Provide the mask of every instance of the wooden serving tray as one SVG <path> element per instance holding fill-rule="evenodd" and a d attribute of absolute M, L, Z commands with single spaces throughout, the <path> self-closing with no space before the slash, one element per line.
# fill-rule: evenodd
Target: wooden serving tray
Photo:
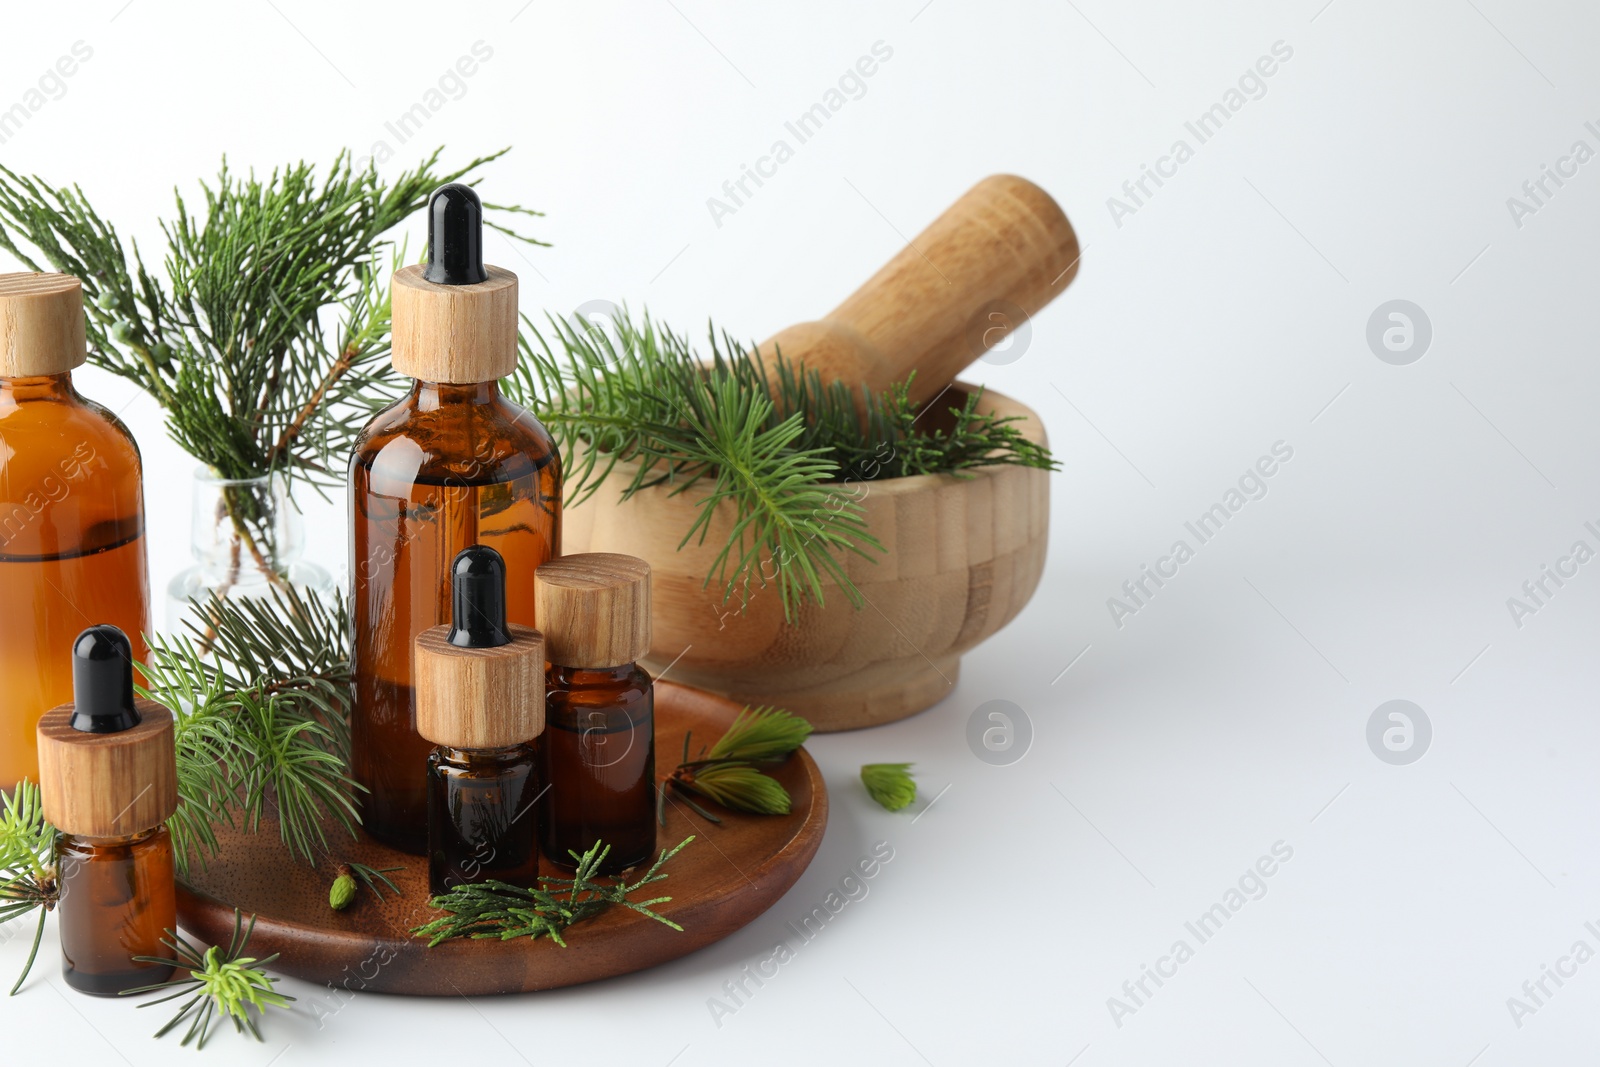
<path fill-rule="evenodd" d="M 232 932 L 235 907 L 257 919 L 249 954 L 258 957 L 281 953 L 272 970 L 343 990 L 419 995 L 478 995 L 541 991 L 632 973 L 685 955 L 725 937 L 763 913 L 796 882 L 817 852 L 827 822 L 828 798 L 820 772 L 804 748 L 770 772 L 790 791 L 794 808 L 789 816 L 743 815 L 705 804 L 724 821 L 711 825 L 669 795 L 665 828 L 657 829 L 658 851 L 695 834 L 697 839 L 663 869 L 670 877 L 647 890 L 674 898 L 656 909 L 683 927 L 682 933 L 620 907 L 571 928 L 566 949 L 549 940 L 454 940 L 432 948 L 408 932 L 440 914 L 429 907 L 426 859 L 394 851 L 363 836 L 359 841 L 330 833 L 334 853 L 314 869 L 294 859 L 282 845 L 276 825 L 264 823 L 256 834 L 219 829 L 219 854 L 178 887 L 178 918 L 185 931 L 208 944 L 225 944 Z M 693 730 L 696 749 L 720 736 L 742 706 L 704 691 L 664 682 L 655 686 L 658 771 L 676 765 L 686 731 Z M 327 903 L 336 864 L 347 861 L 403 869 L 391 876 L 403 895 L 386 894 L 381 902 L 364 889 L 346 912 L 334 912 Z M 566 876 L 545 861 L 545 874 Z"/>

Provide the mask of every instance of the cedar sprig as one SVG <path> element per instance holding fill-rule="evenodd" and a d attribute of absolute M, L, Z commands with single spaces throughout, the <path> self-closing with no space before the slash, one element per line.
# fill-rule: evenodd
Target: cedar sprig
<path fill-rule="evenodd" d="M 689 759 L 692 731 L 685 734 L 682 760 L 662 784 L 657 798 L 658 820 L 664 825 L 666 791 L 670 788 L 680 794 L 696 794 L 732 810 L 761 814 L 789 814 L 792 800 L 781 783 L 762 772 L 755 764 L 782 762 L 806 741 L 814 729 L 808 721 L 783 709 L 768 707 L 745 707 L 722 736 L 695 759 Z M 721 819 L 685 796 L 684 801 L 709 822 L 720 823 Z"/>
<path fill-rule="evenodd" d="M 260 960 L 244 955 L 256 924 L 254 915 L 244 928 L 240 911 L 235 908 L 235 927 L 226 952 L 216 945 L 202 951 L 170 929 L 162 941 L 173 953 L 172 958 L 136 956 L 135 961 L 158 965 L 163 964 L 188 972 L 188 976 L 124 991 L 123 996 L 171 990 L 169 995 L 139 1005 L 143 1009 L 187 996 L 191 999 L 153 1036 L 161 1038 L 188 1019 L 190 1024 L 180 1046 L 195 1041 L 197 1050 L 203 1048 L 215 1022 L 229 1018 L 238 1033 L 250 1032 L 259 1041 L 263 1040 L 256 1020 L 269 1008 L 286 1006 L 296 998 L 275 991 L 277 980 L 263 970 L 278 958 L 277 953 Z"/>
<path fill-rule="evenodd" d="M 573 878 L 541 878 L 539 888 L 526 888 L 494 880 L 458 886 L 430 900 L 430 905 L 448 914 L 411 930 L 415 936 L 427 938 L 430 948 L 454 938 L 505 939 L 547 937 L 565 949 L 567 943 L 563 936 L 570 927 L 614 907 L 623 907 L 680 932 L 683 927 L 655 911 L 654 906 L 671 901 L 670 895 L 640 900 L 629 899 L 639 890 L 669 877 L 661 869 L 696 838 L 690 836 L 669 850 L 663 850 L 655 862 L 636 881 L 629 881 L 627 871 L 610 883 L 596 880 L 611 846 L 598 842 L 581 856 L 575 851 L 568 852 L 577 863 Z"/>
<path fill-rule="evenodd" d="M 11 996 L 18 992 L 35 962 L 42 937 L 47 913 L 53 909 L 59 898 L 59 887 L 54 860 L 55 829 L 44 819 L 40 787 L 24 778 L 10 795 L 0 791 L 0 926 L 38 909 L 38 917 L 31 948 L 23 969 L 10 991 Z"/>
<path fill-rule="evenodd" d="M 910 773 L 911 763 L 877 763 L 863 765 L 860 769 L 861 780 L 871 798 L 889 811 L 900 811 L 916 799 L 917 788 L 914 778 Z"/>

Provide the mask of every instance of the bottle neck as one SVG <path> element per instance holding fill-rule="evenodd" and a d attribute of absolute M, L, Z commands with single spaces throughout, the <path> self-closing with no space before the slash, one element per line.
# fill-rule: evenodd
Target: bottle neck
<path fill-rule="evenodd" d="M 613 687 L 627 683 L 637 670 L 636 663 L 630 662 L 619 666 L 602 668 L 584 668 L 555 665 L 550 666 L 550 685 L 568 689 L 578 689 L 592 687 Z"/>
<path fill-rule="evenodd" d="M 7 408 L 30 401 L 51 401 L 76 403 L 82 400 L 73 385 L 71 371 L 50 375 L 7 377 L 0 377 L 0 408 Z"/>
<path fill-rule="evenodd" d="M 471 406 L 492 404 L 500 399 L 499 381 L 463 384 L 435 383 L 414 379 L 410 394 L 413 403 L 419 410 L 428 411 L 453 406 Z"/>
<path fill-rule="evenodd" d="M 510 767 L 526 759 L 529 754 L 529 744 L 520 744 L 511 746 L 483 749 L 466 749 L 440 745 L 436 750 L 443 761 L 459 767 L 487 770 Z"/>
<path fill-rule="evenodd" d="M 127 847 L 141 844 L 154 838 L 165 831 L 164 824 L 131 834 L 100 837 L 83 835 L 62 834 L 62 842 L 100 849 Z"/>

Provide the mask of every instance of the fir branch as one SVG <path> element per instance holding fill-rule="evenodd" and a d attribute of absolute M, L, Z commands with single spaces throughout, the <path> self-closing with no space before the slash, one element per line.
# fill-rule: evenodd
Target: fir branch
<path fill-rule="evenodd" d="M 768 357 L 712 330 L 709 359 L 702 360 L 686 340 L 645 315 L 637 321 L 624 311 L 607 328 L 550 317 L 547 336 L 526 320 L 519 371 L 506 385 L 515 398 L 533 409 L 561 445 L 569 506 L 581 503 L 619 470 L 626 471 L 620 498 L 663 484 L 674 493 L 697 492 L 698 512 L 680 544 L 709 537 L 718 505 L 728 503 L 735 521 L 705 580 L 720 584 L 725 602 L 738 595 L 743 606 L 754 588 L 775 583 L 790 621 L 805 601 L 821 603 L 830 582 L 859 608 L 863 602 L 844 565 L 849 553 L 873 560 L 883 549 L 867 528 L 858 490 L 847 483 L 927 473 L 962 473 L 975 466 L 1002 464 L 1056 469 L 1049 451 L 1026 437 L 1017 426 L 1018 418 L 979 413 L 980 393 L 942 411 L 913 405 L 908 381 L 881 395 L 858 393 L 774 352 Z"/>
<path fill-rule="evenodd" d="M 879 763 L 863 765 L 860 770 L 861 780 L 871 798 L 889 811 L 900 811 L 916 799 L 917 789 L 913 776 L 909 773 L 912 763 Z"/>
<path fill-rule="evenodd" d="M 286 1007 L 296 998 L 275 991 L 277 980 L 262 969 L 277 960 L 277 954 L 258 960 L 244 955 L 256 923 L 253 915 L 248 928 L 242 926 L 242 914 L 235 908 L 235 927 L 227 950 L 212 946 L 203 952 L 170 929 L 161 942 L 173 951 L 173 959 L 137 955 L 136 962 L 163 964 L 188 972 L 188 976 L 124 991 L 122 996 L 171 991 L 169 995 L 141 1004 L 141 1009 L 189 996 L 179 1012 L 153 1036 L 161 1038 L 188 1019 L 190 1025 L 180 1044 L 185 1047 L 194 1040 L 197 1049 L 202 1049 L 217 1019 L 231 1019 L 237 1033 L 250 1032 L 259 1042 L 263 1040 L 255 1016 L 263 1016 L 268 1008 Z"/>
<path fill-rule="evenodd" d="M 206 658 L 190 637 L 152 638 L 149 665 L 139 667 L 144 680 L 140 693 L 175 710 L 179 806 L 169 825 L 181 874 L 216 852 L 215 826 L 224 825 L 255 831 L 266 814 L 277 818 L 282 839 L 293 853 L 312 865 L 329 849 L 325 828 L 330 822 L 354 836 L 358 816 L 354 801 L 355 783 L 347 776 L 350 691 L 347 611 L 339 594 L 332 609 L 292 588 L 272 590 L 266 598 L 195 602 L 196 615 L 208 620 L 215 639 L 212 657 Z M 199 624 L 189 623 L 194 638 L 203 638 Z"/>
<path fill-rule="evenodd" d="M 668 878 L 660 869 L 695 839 L 692 835 L 670 850 L 663 850 L 653 865 L 636 881 L 629 882 L 626 872 L 610 883 L 595 880 L 611 847 L 598 842 L 584 854 L 569 853 L 577 863 L 573 878 L 540 879 L 539 888 L 525 888 L 498 881 L 460 885 L 430 900 L 430 905 L 448 914 L 411 930 L 415 936 L 428 938 L 430 948 L 454 938 L 500 939 L 548 937 L 563 948 L 567 947 L 563 936 L 570 927 L 617 906 L 623 907 L 681 932 L 681 926 L 652 909 L 673 899 L 666 895 L 643 900 L 629 899 L 637 890 Z"/>
<path fill-rule="evenodd" d="M 681 543 L 708 537 L 717 504 L 728 501 L 737 518 L 705 581 L 720 583 L 725 601 L 739 595 L 742 604 L 771 574 L 788 617 L 794 617 L 802 600 L 823 601 L 822 576 L 830 576 L 853 602 L 860 598 L 841 561 L 845 552 L 870 557 L 883 549 L 867 530 L 860 505 L 825 485 L 837 475 L 837 465 L 817 452 L 794 447 L 805 428 L 801 415 L 779 417 L 771 399 L 725 374 L 707 374 L 685 340 L 645 319 L 638 327 L 625 315 L 614 324 L 614 334 L 550 318 L 550 327 L 566 358 L 558 358 L 545 338 L 529 323 L 517 376 L 507 381 L 511 392 L 531 405 L 562 446 L 568 503 L 582 502 L 624 461 L 636 464 L 622 494 L 624 499 L 645 488 L 668 483 L 675 494 L 701 488 L 697 516 Z"/>
<path fill-rule="evenodd" d="M 55 829 L 44 820 L 40 786 L 24 778 L 10 795 L 0 792 L 0 925 L 20 918 L 37 909 L 38 917 L 30 952 L 22 970 L 10 991 L 11 996 L 18 992 L 35 962 L 42 937 L 47 913 L 53 909 L 60 895 L 54 860 Z"/>
<path fill-rule="evenodd" d="M 434 188 L 450 181 L 470 179 L 505 151 L 479 157 L 454 170 L 439 167 L 440 149 L 392 180 L 381 179 L 374 164 L 357 170 L 348 151 L 339 153 L 324 173 L 304 161 L 275 169 L 265 178 L 234 173 L 225 158 L 215 181 L 199 183 L 200 203 L 195 206 L 175 189 L 174 216 L 159 222 L 165 241 L 160 278 L 148 268 L 136 244 L 128 246 L 77 185 L 59 186 L 0 167 L 0 246 L 30 270 L 53 268 L 83 280 L 91 362 L 146 389 L 166 410 L 169 433 L 179 445 L 222 478 L 243 479 L 281 472 L 321 486 L 343 484 L 343 458 L 366 416 L 398 394 L 401 382 L 389 366 L 389 276 L 394 265 L 385 235 L 424 206 Z M 511 215 L 535 216 L 539 213 L 513 204 L 495 209 Z M 502 224 L 495 228 L 535 245 L 540 243 Z"/>

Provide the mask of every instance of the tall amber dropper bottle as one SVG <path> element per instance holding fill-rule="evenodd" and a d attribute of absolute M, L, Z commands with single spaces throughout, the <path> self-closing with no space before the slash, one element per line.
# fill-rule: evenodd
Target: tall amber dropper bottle
<path fill-rule="evenodd" d="M 472 189 L 453 183 L 436 191 L 430 203 L 430 262 L 397 271 L 393 289 L 393 366 L 414 380 L 407 395 L 372 419 L 357 443 L 350 470 L 352 611 L 355 696 L 352 724 L 353 775 L 369 792 L 362 797 L 364 827 L 375 839 L 420 855 L 427 850 L 425 767 L 432 745 L 418 734 L 412 674 L 413 642 L 419 633 L 451 619 L 451 561 L 474 543 L 493 547 L 504 558 L 507 576 L 507 618 L 516 625 L 535 626 L 534 569 L 560 552 L 561 482 L 558 453 L 549 435 L 531 414 L 500 395 L 497 381 L 515 370 L 517 356 L 517 279 L 510 271 L 482 265 L 482 206 Z"/>
<path fill-rule="evenodd" d="M 37 724 L 43 815 L 60 833 L 54 850 L 59 890 L 59 931 L 65 980 L 78 991 L 107 996 L 168 979 L 173 968 L 135 958 L 169 956 L 161 942 L 166 930 L 176 930 L 173 846 L 165 824 L 177 805 L 173 714 L 164 705 L 134 697 L 130 640 L 115 626 L 97 625 L 84 630 L 70 646 L 75 701 L 49 710 Z"/>
<path fill-rule="evenodd" d="M 46 710 L 73 699 L 70 649 L 77 634 L 93 621 L 114 624 L 130 636 L 134 658 L 144 661 L 149 620 L 140 455 L 132 436 L 113 414 L 75 391 L 71 372 L 87 359 L 80 281 L 66 274 L 0 274 L 0 590 L 6 602 L 0 613 L 0 790 L 11 791 L 22 777 L 38 780 L 35 727 Z"/>

